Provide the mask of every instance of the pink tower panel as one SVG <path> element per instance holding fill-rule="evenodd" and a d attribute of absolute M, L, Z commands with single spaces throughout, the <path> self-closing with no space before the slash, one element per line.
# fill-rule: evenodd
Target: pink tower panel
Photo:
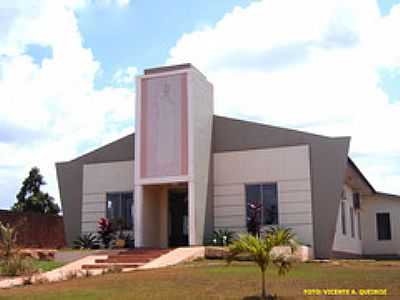
<path fill-rule="evenodd" d="M 187 78 L 186 74 L 179 74 L 177 75 L 163 76 L 152 78 L 146 78 L 141 80 L 141 113 L 140 117 L 141 143 L 140 147 L 141 159 L 141 178 L 155 178 L 171 176 L 182 176 L 188 174 L 188 109 Z"/>

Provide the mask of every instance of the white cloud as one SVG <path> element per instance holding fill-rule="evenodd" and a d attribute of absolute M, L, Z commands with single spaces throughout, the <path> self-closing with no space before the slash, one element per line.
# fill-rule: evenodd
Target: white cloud
<path fill-rule="evenodd" d="M 256 2 L 245 8 L 237 7 L 213 26 L 183 35 L 171 50 L 167 64 L 190 62 L 203 71 L 215 87 L 215 112 L 220 114 L 256 120 L 280 126 L 286 126 L 333 136 L 352 135 L 351 153 L 377 188 L 400 193 L 400 184 L 398 180 L 400 172 L 400 139 L 396 137 L 400 128 L 400 102 L 390 102 L 386 93 L 381 89 L 379 71 L 400 69 L 400 14 L 400 5 L 394 8 L 388 16 L 382 18 L 375 0 L 331 0 L 327 1 L 311 0 L 298 1 L 282 0 L 265 0 Z M 378 161 L 377 156 L 388 159 Z M 361 156 L 367 159 L 356 159 Z"/>
<path fill-rule="evenodd" d="M 131 67 L 133 66 L 122 69 L 118 69 L 113 76 L 113 82 L 119 85 L 128 85 L 132 86 L 133 85 L 135 81 L 135 77 L 138 73 L 138 71 L 136 67 Z"/>
<path fill-rule="evenodd" d="M 129 5 L 130 1 L 131 0 L 116 0 L 117 4 L 122 7 Z"/>
<path fill-rule="evenodd" d="M 134 100 L 133 83 L 126 87 L 107 86 L 100 89 L 94 88 L 94 81 L 101 67 L 94 57 L 90 49 L 84 48 L 74 9 L 84 6 L 84 1 L 56 1 L 50 0 L 34 1 L 20 0 L 6 4 L 1 1 L 0 10 L 6 17 L 0 19 L 0 99 L 2 107 L 0 111 L 0 179 L 0 207 L 10 207 L 10 186 L 17 187 L 31 167 L 36 165 L 41 168 L 45 178 L 49 182 L 47 189 L 58 198 L 54 163 L 72 158 L 91 147 L 96 148 L 112 137 L 121 136 L 133 128 Z M 52 49 L 52 57 L 44 59 L 40 65 L 34 63 L 32 57 L 25 53 L 27 46 L 33 44 L 42 45 Z M 14 133 L 11 138 L 5 131 Z"/>
<path fill-rule="evenodd" d="M 72 1 L 72 4 L 68 3 L 67 3 L 71 8 L 71 6 L 76 9 L 80 9 L 85 7 L 89 5 L 101 6 L 105 7 L 111 5 L 117 5 L 117 6 L 122 8 L 127 6 L 130 4 L 130 0 L 76 0 Z"/>

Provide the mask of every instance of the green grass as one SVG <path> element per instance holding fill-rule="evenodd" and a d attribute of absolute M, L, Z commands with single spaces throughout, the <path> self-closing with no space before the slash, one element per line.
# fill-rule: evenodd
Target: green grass
<path fill-rule="evenodd" d="M 51 271 L 52 270 L 60 267 L 64 265 L 64 263 L 53 261 L 46 261 L 32 260 L 32 264 L 34 268 L 39 270 L 39 269 L 43 272 Z"/>
<path fill-rule="evenodd" d="M 127 273 L 119 273 L 79 279 L 56 283 L 30 286 L 0 291 L 0 299 L 15 300 L 63 300 L 67 299 L 98 300 L 156 299 L 256 299 L 260 291 L 260 273 L 254 265 L 248 262 L 234 262 L 231 266 L 227 266 L 225 262 L 205 260 L 171 268 Z M 344 299 L 400 299 L 400 262 L 375 262 L 339 261 L 335 263 L 308 263 L 298 264 L 287 276 L 279 277 L 273 269 L 267 272 L 267 289 L 270 293 L 279 295 L 281 299 L 323 299 L 323 297 L 304 297 L 303 289 L 387 289 L 389 296 L 385 297 L 357 297 L 349 296 Z M 326 297 L 326 299 L 343 299 L 343 297 Z"/>

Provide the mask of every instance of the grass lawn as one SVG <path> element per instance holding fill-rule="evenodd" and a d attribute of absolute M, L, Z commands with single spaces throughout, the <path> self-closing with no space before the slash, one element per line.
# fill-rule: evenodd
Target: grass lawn
<path fill-rule="evenodd" d="M 164 269 L 125 273 L 118 273 L 101 276 L 78 279 L 58 283 L 29 286 L 8 290 L 0 290 L 0 299 L 14 300 L 18 299 L 45 300 L 83 299 L 88 300 L 161 299 L 255 299 L 259 293 L 260 281 L 260 275 L 258 270 L 253 264 L 246 262 L 236 262 L 228 267 L 224 261 L 215 261 L 206 260 Z M 377 262 L 341 261 L 335 263 L 307 263 L 299 264 L 286 277 L 279 277 L 271 270 L 267 275 L 267 291 L 280 295 L 282 299 L 320 299 L 324 297 L 303 296 L 303 289 L 387 289 L 389 296 L 367 297 L 354 296 L 340 297 L 325 297 L 327 299 L 400 299 L 400 261 L 394 262 L 385 261 Z"/>
<path fill-rule="evenodd" d="M 32 260 L 32 265 L 36 268 L 34 269 L 39 269 L 43 271 L 44 272 L 50 271 L 54 269 L 58 268 L 64 265 L 64 263 L 53 261 L 46 261 Z"/>

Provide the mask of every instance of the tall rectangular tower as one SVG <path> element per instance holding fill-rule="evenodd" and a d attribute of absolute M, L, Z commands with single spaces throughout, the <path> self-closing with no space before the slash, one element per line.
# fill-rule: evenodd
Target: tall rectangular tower
<path fill-rule="evenodd" d="M 190 245 L 203 244 L 203 234 L 205 225 L 209 168 L 211 156 L 211 143 L 213 112 L 213 87 L 202 74 L 190 64 L 185 64 L 145 70 L 144 75 L 137 78 L 136 122 L 135 145 L 135 238 L 138 246 L 166 246 L 168 239 L 168 233 L 166 228 L 170 227 L 168 213 L 168 190 L 172 185 L 183 184 L 187 187 L 188 201 L 188 237 Z"/>

